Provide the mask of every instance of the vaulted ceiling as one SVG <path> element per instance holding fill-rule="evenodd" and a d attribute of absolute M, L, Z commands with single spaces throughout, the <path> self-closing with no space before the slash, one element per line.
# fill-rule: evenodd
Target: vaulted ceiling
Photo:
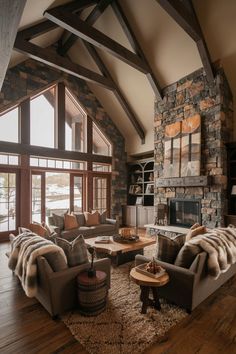
<path fill-rule="evenodd" d="M 153 150 L 153 109 L 155 96 L 161 95 L 161 89 L 196 70 L 204 65 L 209 80 L 212 80 L 211 61 L 221 59 L 234 96 L 236 92 L 236 76 L 234 72 L 236 61 L 236 43 L 235 39 L 236 29 L 236 0 L 193 0 L 193 10 L 189 0 L 123 0 L 77 1 L 27 0 L 19 26 L 15 49 L 28 55 L 23 55 L 13 50 L 10 63 L 10 67 L 30 56 L 34 57 L 39 56 L 44 62 L 51 61 L 57 67 L 67 65 L 68 70 L 88 79 L 88 84 L 126 139 L 127 152 L 130 154 Z M 46 21 L 41 29 L 45 34 L 35 37 L 35 32 L 40 29 L 36 26 L 34 32 L 25 30 L 43 20 Z M 56 43 L 58 54 L 37 47 L 48 47 Z M 67 4 L 63 11 L 57 6 Z"/>

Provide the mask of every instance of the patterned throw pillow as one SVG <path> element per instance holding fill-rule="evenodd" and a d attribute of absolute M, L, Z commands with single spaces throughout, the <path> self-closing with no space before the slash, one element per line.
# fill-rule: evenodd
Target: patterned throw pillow
<path fill-rule="evenodd" d="M 104 211 L 99 213 L 98 211 L 99 215 L 100 224 L 105 224 L 106 223 L 107 215 L 107 210 Z M 93 213 L 97 211 L 95 210 L 92 211 Z"/>
<path fill-rule="evenodd" d="M 65 230 L 69 230 L 74 229 L 79 227 L 79 226 L 76 216 L 72 214 L 65 214 L 64 217 L 64 228 Z"/>
<path fill-rule="evenodd" d="M 71 242 L 68 241 L 64 239 L 57 237 L 55 238 L 56 244 L 62 248 L 66 255 L 69 268 L 70 267 L 76 266 L 88 262 L 88 258 L 87 249 L 84 239 L 82 235 L 79 235 L 78 237 Z"/>
<path fill-rule="evenodd" d="M 61 230 L 65 229 L 64 228 L 64 215 L 59 215 L 52 213 L 52 214 L 54 221 L 54 225 L 58 227 Z"/>
<path fill-rule="evenodd" d="M 177 266 L 185 268 L 189 268 L 193 262 L 197 254 L 198 254 L 201 252 L 201 248 L 198 246 L 194 244 L 194 240 L 189 240 L 191 241 L 186 242 L 179 252 L 174 263 Z"/>
<path fill-rule="evenodd" d="M 173 264 L 181 247 L 184 245 L 186 235 L 182 234 L 178 234 L 175 238 L 170 238 L 166 236 L 162 235 L 158 235 L 157 241 L 156 252 L 156 256 L 155 254 L 156 259 L 157 259 L 164 262 L 171 263 Z"/>
<path fill-rule="evenodd" d="M 92 226 L 99 225 L 100 223 L 99 216 L 99 212 L 97 211 L 95 211 L 91 213 L 87 212 L 84 212 L 84 214 L 86 222 L 86 226 Z"/>
<path fill-rule="evenodd" d="M 66 260 L 60 252 L 48 252 L 50 253 L 46 253 L 44 256 L 47 260 L 49 264 L 54 272 L 61 271 L 68 268 L 68 266 L 66 262 Z"/>

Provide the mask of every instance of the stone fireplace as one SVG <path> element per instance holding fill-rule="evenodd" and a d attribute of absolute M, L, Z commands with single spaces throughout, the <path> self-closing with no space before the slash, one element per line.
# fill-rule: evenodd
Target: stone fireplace
<path fill-rule="evenodd" d="M 164 91 L 164 97 L 163 101 L 155 101 L 154 137 L 155 179 L 155 197 L 154 201 L 156 218 L 159 204 L 167 204 L 167 218 L 169 224 L 173 222 L 170 212 L 171 206 L 170 201 L 176 199 L 180 201 L 197 202 L 199 210 L 199 219 L 201 223 L 211 228 L 224 225 L 224 216 L 227 211 L 227 160 L 226 145 L 231 139 L 233 119 L 233 110 L 232 95 L 226 78 L 223 70 L 220 66 L 216 70 L 215 84 L 209 85 L 203 69 L 198 70 L 168 87 Z M 166 125 L 174 123 L 195 115 L 199 114 L 201 118 L 201 149 L 200 176 L 192 177 L 168 178 L 164 178 L 164 138 Z M 195 217 L 188 221 L 189 216 L 185 216 L 184 224 L 191 224 L 195 222 Z M 178 224 L 180 212 L 175 215 Z M 183 206 L 181 210 L 186 210 Z"/>

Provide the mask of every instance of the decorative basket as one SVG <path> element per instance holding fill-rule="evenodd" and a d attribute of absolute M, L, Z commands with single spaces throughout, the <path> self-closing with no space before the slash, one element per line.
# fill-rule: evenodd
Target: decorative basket
<path fill-rule="evenodd" d="M 139 236 L 137 235 L 130 235 L 125 237 L 121 235 L 117 234 L 118 235 L 113 235 L 113 239 L 115 242 L 124 243 L 133 243 L 139 241 Z"/>

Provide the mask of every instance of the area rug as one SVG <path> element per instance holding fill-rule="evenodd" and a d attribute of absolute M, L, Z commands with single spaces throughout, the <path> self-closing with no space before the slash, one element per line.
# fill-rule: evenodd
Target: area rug
<path fill-rule="evenodd" d="M 84 347 L 90 354 L 127 354 L 142 353 L 147 348 L 157 341 L 173 326 L 187 316 L 186 312 L 176 306 L 168 304 L 163 300 L 161 302 L 161 312 L 149 307 L 146 315 L 140 313 L 141 305 L 139 297 L 140 295 L 140 289 L 129 277 L 129 272 L 135 263 L 131 262 L 111 269 L 111 288 L 109 291 L 107 306 L 106 310 L 98 316 L 88 317 L 81 316 L 76 310 L 67 314 L 61 318 L 73 335 Z"/>

